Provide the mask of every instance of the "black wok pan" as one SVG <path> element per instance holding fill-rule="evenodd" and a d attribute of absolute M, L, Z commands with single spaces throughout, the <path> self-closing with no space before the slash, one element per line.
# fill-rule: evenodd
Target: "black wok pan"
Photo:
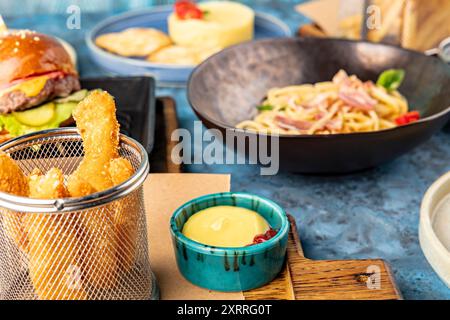
<path fill-rule="evenodd" d="M 441 129 L 449 119 L 450 111 L 450 67 L 437 58 L 426 56 L 420 53 L 392 46 L 365 42 L 333 39 L 301 38 L 284 38 L 249 42 L 226 49 L 213 56 L 197 67 L 191 75 L 188 85 L 188 98 L 193 109 L 207 127 L 225 130 L 235 130 L 238 135 L 260 135 L 233 128 L 237 123 L 253 117 L 256 113 L 256 105 L 260 104 L 269 88 L 330 80 L 339 69 L 344 69 L 350 74 L 355 74 L 362 80 L 376 80 L 381 71 L 391 68 L 400 68 L 406 70 L 406 77 L 399 90 L 408 100 L 411 110 L 418 110 L 422 118 L 417 122 L 392 129 L 375 132 L 327 135 L 281 135 L 279 147 L 281 168 L 290 171 L 308 173 L 344 173 L 372 167 L 393 159 L 405 153 L 430 138 L 432 134 Z"/>

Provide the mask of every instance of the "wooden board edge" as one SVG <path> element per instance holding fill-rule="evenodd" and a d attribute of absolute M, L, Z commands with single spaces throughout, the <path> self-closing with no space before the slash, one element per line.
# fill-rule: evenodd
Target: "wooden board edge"
<path fill-rule="evenodd" d="M 289 259 L 286 257 L 286 263 L 278 277 L 270 283 L 260 288 L 243 292 L 245 300 L 295 300 L 295 294 L 291 276 L 290 268 L 288 263 Z M 288 250 L 294 251 L 296 255 L 302 255 L 303 253 L 298 235 L 296 224 L 294 217 L 288 214 L 288 219 L 290 224 Z"/>
<path fill-rule="evenodd" d="M 393 275 L 392 269 L 389 263 L 383 259 L 380 259 L 384 264 L 387 276 L 388 276 L 392 285 L 398 300 L 402 300 L 404 299 L 402 294 L 397 284 L 394 276 Z"/>
<path fill-rule="evenodd" d="M 291 242 L 291 246 L 299 256 L 304 257 L 304 253 L 299 236 L 299 234 L 296 223 L 295 219 L 292 215 L 288 214 L 287 213 L 288 220 L 290 224 L 290 236 L 292 237 Z"/>
<path fill-rule="evenodd" d="M 176 109 L 176 104 L 174 98 L 163 96 L 165 97 L 158 97 L 157 99 L 161 100 L 163 104 L 163 109 L 165 124 L 165 134 L 167 143 L 166 150 L 166 157 L 167 173 L 181 173 L 182 169 L 181 165 L 175 164 L 172 160 L 171 156 L 173 148 L 175 147 L 177 143 L 171 140 L 171 136 L 174 131 L 179 128 Z"/>

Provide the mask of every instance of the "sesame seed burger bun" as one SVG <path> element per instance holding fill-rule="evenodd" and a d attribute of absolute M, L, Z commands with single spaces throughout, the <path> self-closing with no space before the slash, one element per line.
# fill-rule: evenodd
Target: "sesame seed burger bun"
<path fill-rule="evenodd" d="M 7 85 L 14 81 L 32 76 L 58 71 L 68 74 L 77 75 L 77 72 L 71 60 L 70 56 L 58 40 L 46 35 L 30 31 L 20 30 L 22 31 L 10 32 L 0 34 L 0 87 Z"/>

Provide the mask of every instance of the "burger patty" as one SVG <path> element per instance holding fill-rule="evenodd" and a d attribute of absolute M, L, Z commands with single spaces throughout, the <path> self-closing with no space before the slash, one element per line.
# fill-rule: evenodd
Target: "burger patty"
<path fill-rule="evenodd" d="M 56 97 L 63 97 L 67 96 L 74 91 L 80 90 L 80 84 L 77 76 L 71 75 L 67 75 L 61 78 L 56 78 L 48 79 L 44 87 L 38 95 L 31 97 L 27 97 L 21 90 L 15 90 L 5 94 L 0 97 L 0 114 L 4 114 L 12 112 L 25 110 L 43 103 Z"/>

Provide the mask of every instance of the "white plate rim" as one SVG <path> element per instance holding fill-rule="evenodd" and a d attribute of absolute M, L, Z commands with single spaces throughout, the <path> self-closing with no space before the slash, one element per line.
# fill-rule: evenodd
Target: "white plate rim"
<path fill-rule="evenodd" d="M 420 212 L 419 235 L 420 246 L 426 258 L 435 271 L 448 287 L 450 288 L 450 253 L 437 236 L 432 225 L 431 217 L 435 208 L 431 209 L 433 198 L 440 189 L 445 185 L 450 183 L 450 171 L 439 178 L 429 187 L 424 196 L 421 205 Z M 445 198 L 443 197 L 438 200 L 435 207 Z"/>

